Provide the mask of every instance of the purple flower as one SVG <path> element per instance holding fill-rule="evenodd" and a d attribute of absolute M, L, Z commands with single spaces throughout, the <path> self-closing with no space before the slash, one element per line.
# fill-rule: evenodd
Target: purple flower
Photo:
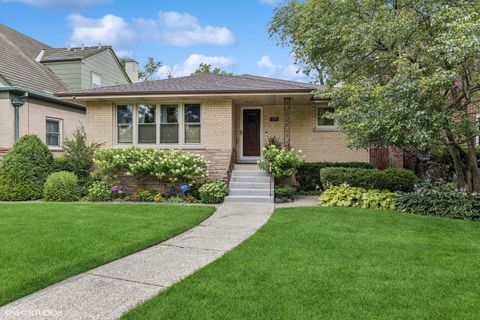
<path fill-rule="evenodd" d="M 114 193 L 121 195 L 126 194 L 126 188 L 122 186 L 118 185 L 114 185 L 111 187 L 111 191 Z"/>

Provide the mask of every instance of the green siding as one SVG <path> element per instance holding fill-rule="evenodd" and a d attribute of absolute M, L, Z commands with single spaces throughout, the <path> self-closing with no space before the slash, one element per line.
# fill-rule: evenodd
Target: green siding
<path fill-rule="evenodd" d="M 55 73 L 70 89 L 75 90 L 83 89 L 81 86 L 81 61 L 74 61 L 72 62 L 60 62 L 44 63 L 43 65 L 47 67 Z"/>
<path fill-rule="evenodd" d="M 102 79 L 102 86 L 109 86 L 121 84 L 128 84 L 129 82 L 110 50 L 107 50 L 93 56 L 87 58 L 83 60 L 82 69 L 82 89 L 91 88 L 91 73 L 94 72 L 100 75 Z"/>

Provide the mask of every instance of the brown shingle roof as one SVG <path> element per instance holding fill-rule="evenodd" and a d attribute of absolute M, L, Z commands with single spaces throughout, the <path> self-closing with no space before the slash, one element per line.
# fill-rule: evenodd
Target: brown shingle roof
<path fill-rule="evenodd" d="M 322 86 L 311 84 L 270 78 L 248 75 L 233 76 L 212 74 L 203 74 L 176 78 L 113 86 L 57 93 L 60 96 L 90 96 L 113 95 L 129 95 L 176 94 L 180 94 L 245 93 L 303 92 L 307 93 L 315 90 L 322 89 Z"/>
<path fill-rule="evenodd" d="M 46 62 L 72 60 L 77 60 L 86 58 L 99 53 L 103 51 L 111 49 L 111 46 L 97 46 L 93 47 L 86 47 L 64 48 L 50 48 L 46 49 L 44 54 L 41 60 L 42 62 Z"/>
<path fill-rule="evenodd" d="M 0 24 L 0 74 L 10 85 L 46 92 L 55 92 L 68 90 L 60 79 L 55 76 L 52 71 L 45 67 L 35 60 L 41 50 L 50 47 L 27 36 Z"/>

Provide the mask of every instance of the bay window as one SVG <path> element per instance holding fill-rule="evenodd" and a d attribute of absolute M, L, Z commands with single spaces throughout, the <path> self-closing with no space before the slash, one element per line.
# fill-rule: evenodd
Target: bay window
<path fill-rule="evenodd" d="M 143 143 L 156 144 L 156 105 L 138 105 L 138 143 Z"/>
<path fill-rule="evenodd" d="M 133 143 L 133 105 L 117 105 L 117 137 L 118 143 Z"/>
<path fill-rule="evenodd" d="M 198 145 L 201 143 L 201 105 L 198 103 L 166 103 L 158 105 L 152 104 L 134 104 L 116 105 L 116 112 L 117 136 L 116 140 L 118 144 L 132 144 L 159 145 L 168 148 L 169 146 Z"/>
<path fill-rule="evenodd" d="M 160 144 L 179 144 L 179 137 L 178 114 L 178 105 L 161 105 L 161 111 L 160 134 Z"/>

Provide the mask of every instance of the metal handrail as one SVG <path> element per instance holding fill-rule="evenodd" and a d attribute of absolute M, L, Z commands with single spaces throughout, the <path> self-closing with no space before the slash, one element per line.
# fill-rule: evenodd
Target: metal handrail
<path fill-rule="evenodd" d="M 231 154 L 229 165 L 227 171 L 227 184 L 229 187 L 230 183 L 231 177 L 232 176 L 235 164 L 236 149 L 234 148 L 233 147 Z"/>

